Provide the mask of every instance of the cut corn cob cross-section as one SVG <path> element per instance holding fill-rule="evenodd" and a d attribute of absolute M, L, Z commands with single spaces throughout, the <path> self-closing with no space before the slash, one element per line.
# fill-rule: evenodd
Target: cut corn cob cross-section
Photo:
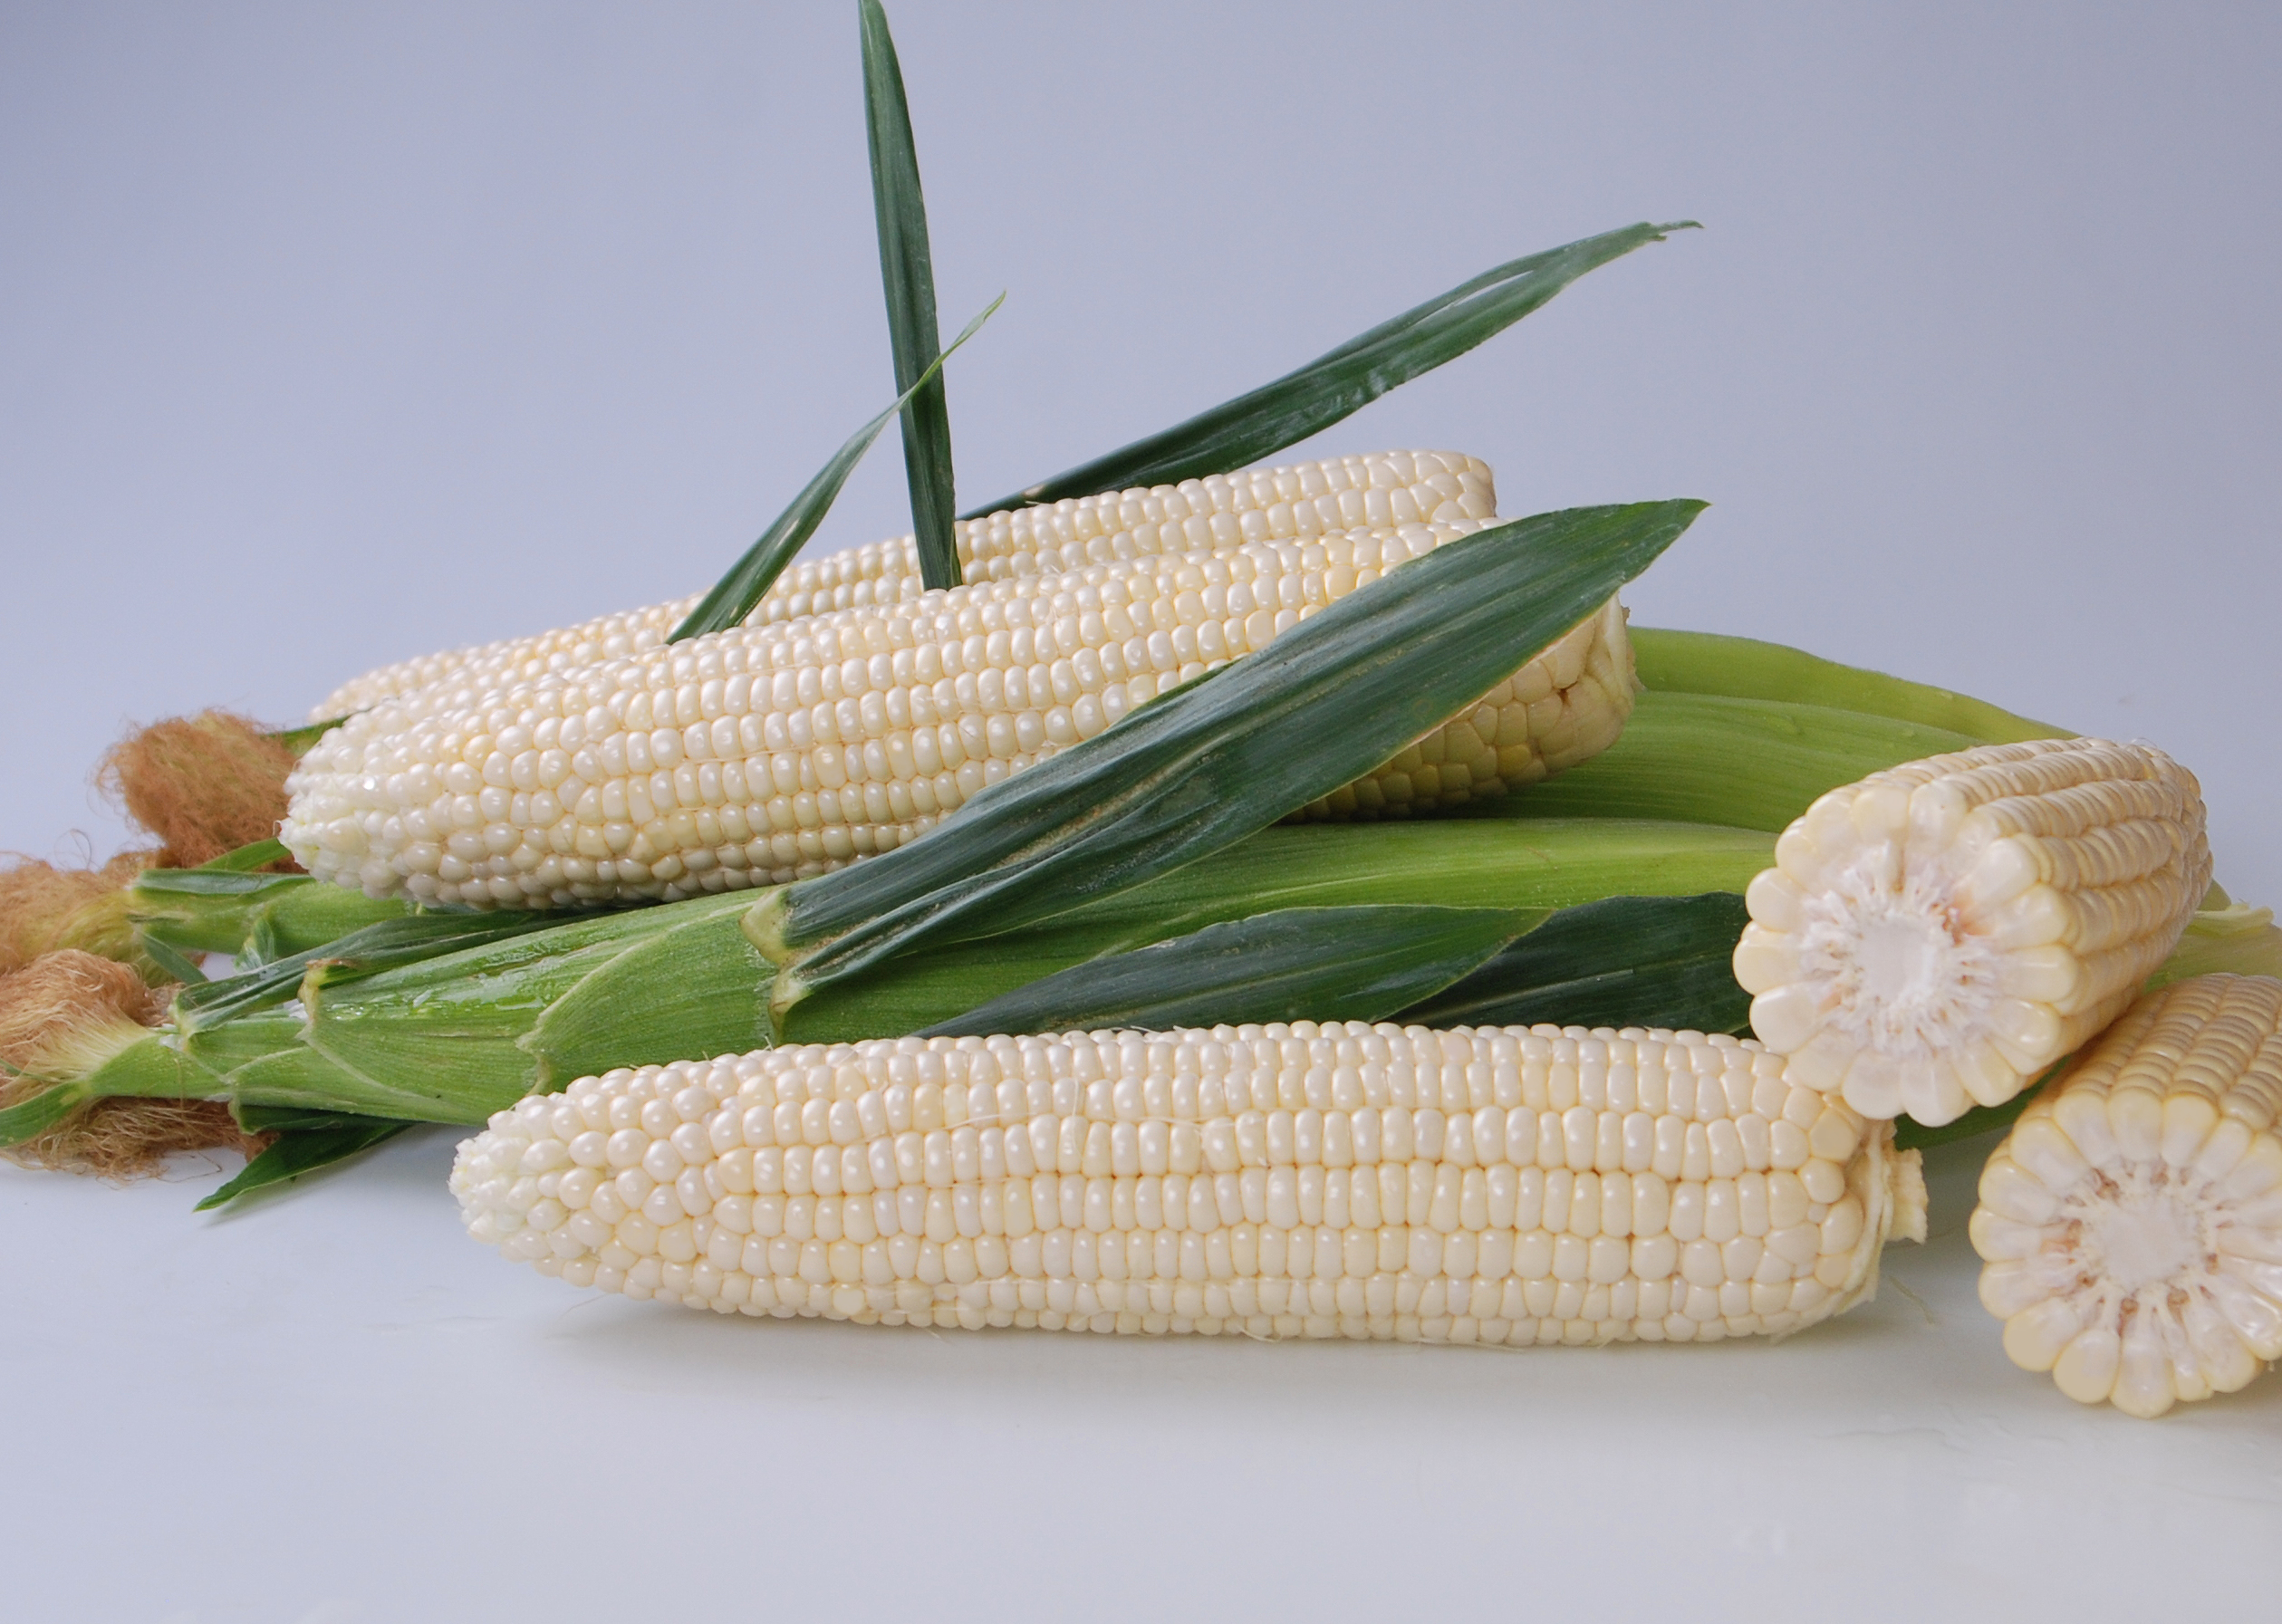
<path fill-rule="evenodd" d="M 471 1235 L 570 1283 L 747 1315 L 820 1315 L 870 1323 L 1529 1343 L 1703 1340 L 1800 1329 L 1870 1294 L 1884 1240 L 1923 1235 L 1917 1153 L 1893 1150 L 1890 1128 L 1786 1079 L 1780 1058 L 1723 1035 L 1547 1027 L 1458 1029 L 1298 1023 L 1287 1025 L 805 1045 L 590 1078 L 501 1113 L 461 1148 L 451 1180 Z"/>
<path fill-rule="evenodd" d="M 1107 727 L 1129 708 L 1265 643 L 1320 607 L 1478 525 L 1470 521 L 1242 544 L 1227 553 L 1152 555 L 967 586 L 914 600 L 748 626 L 476 693 L 447 685 L 385 702 L 328 733 L 299 763 L 281 837 L 311 873 L 370 893 L 437 903 L 539 907 L 681 896 L 797 879 L 912 839 L 987 784 Z M 1622 611 L 1612 602 L 1387 766 L 1317 805 L 1317 814 L 1398 815 L 1506 793 L 1595 754 L 1615 739 L 1632 702 Z"/>
<path fill-rule="evenodd" d="M 1461 524 L 1496 514 L 1494 479 L 1487 465 L 1462 453 L 1414 451 L 1384 453 L 1258 469 L 1002 512 L 955 524 L 955 538 L 967 581 L 996 581 L 1153 554 L 1225 551 L 1247 542 L 1287 540 L 1415 523 Z M 510 683 L 631 656 L 660 647 L 699 600 L 694 595 L 668 603 L 603 617 L 568 629 L 407 660 L 374 670 L 341 686 L 311 712 L 313 721 L 337 718 L 390 699 L 448 683 L 473 695 Z M 788 565 L 746 623 L 765 624 L 837 610 L 910 602 L 923 591 L 912 537 L 906 536 Z"/>
<path fill-rule="evenodd" d="M 2212 975 L 2176 984 L 2142 999 L 2031 1105 L 1986 1167 L 1969 1232 L 1984 1260 L 1980 1300 L 2005 1324 L 2004 1349 L 2023 1369 L 2049 1372 L 2068 1397 L 2152 1417 L 2174 1404 L 2239 1389 L 2282 1352 L 2282 980 Z"/>
<path fill-rule="evenodd" d="M 1825 794 L 1779 838 L 1776 862 L 1747 891 L 1751 917 L 1733 960 L 1738 981 L 1753 995 L 1752 1030 L 1769 1048 L 1790 1056 L 1795 1075 L 1835 1088 L 1863 1114 L 1946 1123 L 1975 1103 L 1998 1105 L 2113 1019 L 2171 949 L 2210 884 L 2211 864 L 2197 781 L 2164 754 L 2146 746 L 2076 738 L 1993 745 L 1908 764 Z"/>

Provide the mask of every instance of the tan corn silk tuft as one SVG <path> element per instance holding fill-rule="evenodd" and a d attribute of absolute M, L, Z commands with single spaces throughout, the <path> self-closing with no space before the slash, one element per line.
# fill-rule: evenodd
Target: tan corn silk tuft
<path fill-rule="evenodd" d="M 75 948 L 53 951 L 0 976 L 0 1109 L 14 1105 L 40 1092 L 43 1074 L 77 1049 L 122 1029 L 155 1025 L 165 1017 L 169 990 L 149 987 L 130 966 Z M 154 1172 L 174 1152 L 223 1148 L 255 1154 L 262 1142 L 243 1134 L 220 1101 L 131 1099 L 98 1100 L 36 1139 L 0 1150 L 17 1164 L 122 1178 Z"/>
<path fill-rule="evenodd" d="M 274 837 L 288 806 L 284 783 L 294 765 L 293 754 L 250 720 L 226 713 L 207 710 L 194 717 L 165 719 L 128 736 L 111 750 L 99 770 L 99 782 L 136 822 L 162 840 L 168 867 L 197 867 L 236 848 Z"/>
<path fill-rule="evenodd" d="M 120 852 L 100 869 L 63 869 L 39 860 L 22 857 L 0 871 L 0 975 L 17 970 L 41 956 L 63 948 L 75 948 L 130 963 L 136 959 L 132 930 L 125 911 L 124 888 L 159 856 L 149 850 Z"/>

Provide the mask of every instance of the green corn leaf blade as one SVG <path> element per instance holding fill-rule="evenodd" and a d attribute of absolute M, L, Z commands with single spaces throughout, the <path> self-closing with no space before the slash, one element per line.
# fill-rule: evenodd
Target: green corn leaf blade
<path fill-rule="evenodd" d="M 282 745 L 296 758 L 303 756 L 327 733 L 342 725 L 348 718 L 344 716 L 326 719 L 297 727 L 275 730 L 264 735 Z M 217 862 L 225 861 L 231 854 L 226 855 Z"/>
<path fill-rule="evenodd" d="M 287 859 L 291 855 L 281 841 L 272 838 L 250 843 L 224 853 L 202 865 L 196 871 L 217 872 L 248 872 L 265 868 L 268 864 Z"/>
<path fill-rule="evenodd" d="M 956 504 L 946 386 L 940 375 L 928 376 L 938 355 L 939 328 L 925 204 L 902 77 L 886 15 L 877 0 L 859 0 L 868 140 L 881 271 L 897 387 L 903 391 L 902 436 L 918 559 L 923 585 L 929 590 L 948 589 L 963 581 L 953 530 Z"/>
<path fill-rule="evenodd" d="M 316 1169 L 355 1157 L 402 1133 L 412 1123 L 375 1119 L 355 1125 L 288 1130 L 247 1163 L 240 1173 L 197 1204 L 196 1211 L 212 1210 L 258 1189 L 294 1180 Z"/>
<path fill-rule="evenodd" d="M 339 981 L 448 955 L 470 947 L 546 928 L 560 923 L 549 915 L 504 912 L 423 914 L 373 923 L 328 944 L 275 959 L 247 973 L 185 987 L 176 997 L 174 1010 L 177 1030 L 185 1035 L 211 1030 L 246 1014 L 281 1004 L 302 995 L 303 980 L 314 970 L 326 981 Z"/>
<path fill-rule="evenodd" d="M 1624 730 L 1608 750 L 1553 778 L 1464 809 L 1467 813 L 1528 820 L 1596 817 L 1694 822 L 1779 832 L 1828 791 L 1909 761 L 1971 747 L 1979 741 L 1925 725 L 1814 705 L 1651 689 L 1639 696 Z"/>
<path fill-rule="evenodd" d="M 971 519 L 997 511 L 1131 487 L 1179 482 L 1239 468 L 1332 426 L 1400 385 L 1461 355 L 1536 310 L 1578 277 L 1693 222 L 1639 224 L 1503 264 L 1353 338 L 1298 370 L 1180 423 L 963 515 Z"/>
<path fill-rule="evenodd" d="M 888 854 L 770 894 L 746 923 L 756 943 L 781 964 L 772 1004 L 781 1012 L 808 994 L 929 939 L 1002 932 L 1152 879 L 1226 847 L 1369 770 L 1479 696 L 1608 599 L 1682 533 L 1703 504 L 1677 501 L 1552 513 L 1481 531 L 1414 559 L 1319 611 L 1262 649 L 1129 715 L 1114 726 L 984 791 L 939 831 Z"/>
<path fill-rule="evenodd" d="M 1823 658 L 1784 645 L 1725 635 L 1635 627 L 1630 630 L 1639 677 L 1649 690 L 1803 703 L 1879 716 L 1963 736 L 1971 745 L 2071 736 L 2065 730 L 2017 716 L 1970 697 Z"/>
<path fill-rule="evenodd" d="M 1716 892 L 1691 897 L 1616 897 L 1560 910 L 1457 985 L 1402 1013 L 1405 1021 L 1434 1026 L 1555 1024 L 1733 1032 L 1748 1025 L 1749 999 L 1731 975 L 1730 959 L 1748 915 L 1740 894 Z"/>
<path fill-rule="evenodd" d="M 851 474 L 890 420 L 911 400 L 916 394 L 1004 303 L 1003 293 L 973 319 L 948 347 L 929 363 L 921 378 L 904 390 L 895 402 L 852 436 L 760 537 L 669 636 L 670 642 L 725 630 L 741 624 L 819 525 Z"/>
<path fill-rule="evenodd" d="M 1040 980 L 929 1029 L 922 1035 L 990 1035 L 1121 1027 L 1151 1030 L 1307 1019 L 1375 1022 L 1439 992 L 1478 969 L 1544 916 L 1534 910 L 1386 905 L 1275 910 L 1214 926 L 1157 945 L 1097 958 Z"/>

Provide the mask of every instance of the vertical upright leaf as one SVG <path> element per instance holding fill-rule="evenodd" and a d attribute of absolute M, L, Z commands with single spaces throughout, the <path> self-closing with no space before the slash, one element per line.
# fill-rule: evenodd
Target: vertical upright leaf
<path fill-rule="evenodd" d="M 859 0 L 869 147 L 881 268 L 898 391 L 912 390 L 938 357 L 938 319 L 924 201 L 902 78 L 885 14 L 877 0 Z M 939 374 L 916 390 L 902 409 L 902 437 L 919 562 L 923 583 L 931 590 L 958 586 L 963 581 L 954 537 L 954 477 L 945 387 Z"/>

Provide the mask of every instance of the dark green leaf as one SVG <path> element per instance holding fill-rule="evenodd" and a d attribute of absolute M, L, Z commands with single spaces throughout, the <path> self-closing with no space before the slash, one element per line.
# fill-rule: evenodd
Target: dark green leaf
<path fill-rule="evenodd" d="M 1376 1022 L 1433 995 L 1475 970 L 1542 917 L 1540 910 L 1384 905 L 1273 910 L 1128 952 L 1105 956 L 1045 977 L 928 1030 L 920 1035 L 993 1035 L 1121 1027 L 1150 1030 L 1308 1019 Z"/>
<path fill-rule="evenodd" d="M 294 1178 L 368 1150 L 403 1132 L 412 1123 L 371 1119 L 358 1125 L 286 1131 L 249 1162 L 239 1174 L 197 1204 L 195 1211 L 211 1210 L 253 1191 Z"/>
<path fill-rule="evenodd" d="M 1386 392 L 1470 350 L 1527 315 L 1586 273 L 1694 222 L 1639 224 L 1504 264 L 1358 336 L 1296 370 L 1175 426 L 965 514 L 971 519 L 996 511 L 1135 486 L 1169 484 L 1237 469 L 1334 425 Z"/>
<path fill-rule="evenodd" d="M 1430 1026 L 1555 1024 L 1733 1032 L 1748 1024 L 1749 999 L 1734 979 L 1729 965 L 1748 914 L 1739 894 L 1715 892 L 1691 897 L 1618 897 L 1559 910 L 1461 982 L 1402 1014 L 1404 1020 Z"/>
<path fill-rule="evenodd" d="M 670 642 L 723 630 L 740 625 L 822 521 L 852 470 L 887 424 L 943 362 L 975 333 L 1005 300 L 1003 293 L 969 322 L 951 345 L 930 363 L 924 377 L 846 441 L 784 512 L 670 635 Z"/>
<path fill-rule="evenodd" d="M 1217 851 L 1377 765 L 1506 677 L 1526 655 L 1547 646 L 1652 562 L 1689 524 L 1703 504 L 1680 501 L 1543 514 L 1476 533 L 1392 570 L 1206 680 L 1131 713 L 1114 726 L 984 791 L 939 830 L 894 851 L 769 895 L 746 925 L 756 944 L 782 964 L 773 1001 L 777 1008 L 927 939 L 997 934 L 1125 889 Z"/>
<path fill-rule="evenodd" d="M 378 922 L 322 946 L 284 956 L 247 973 L 185 987 L 177 996 L 174 1008 L 177 1031 L 184 1034 L 206 1032 L 244 1014 L 281 1004 L 301 995 L 303 979 L 313 968 L 321 968 L 326 979 L 338 981 L 415 963 L 557 925 L 562 921 L 546 914 L 504 912 L 423 914 Z"/>
<path fill-rule="evenodd" d="M 304 1106 L 277 1106 L 240 1101 L 232 1105 L 233 1115 L 242 1129 L 250 1133 L 297 1131 L 361 1128 L 372 1125 L 376 1119 L 351 1113 L 311 1109 Z"/>
<path fill-rule="evenodd" d="M 954 478 L 945 383 L 940 376 L 926 377 L 938 355 L 939 329 L 926 212 L 902 77 L 885 14 L 876 0 L 859 0 L 868 139 L 881 263 L 897 387 L 904 393 L 902 436 L 919 565 L 924 587 L 935 591 L 958 586 L 963 581 L 954 537 Z"/>

